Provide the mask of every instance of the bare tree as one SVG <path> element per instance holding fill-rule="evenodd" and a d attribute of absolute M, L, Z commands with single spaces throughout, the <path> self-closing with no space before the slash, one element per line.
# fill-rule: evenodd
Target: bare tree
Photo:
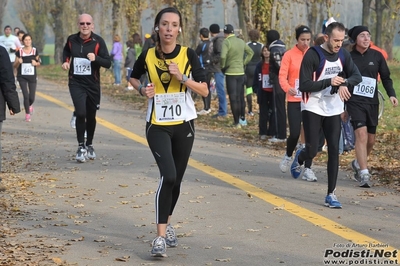
<path fill-rule="evenodd" d="M 54 60 L 55 64 L 60 64 L 62 61 L 62 54 L 64 42 L 63 23 L 62 15 L 64 8 L 65 1 L 63 0 L 54 0 L 54 4 L 52 8 L 50 9 L 50 13 L 52 17 L 52 28 L 55 35 L 55 43 Z"/>
<path fill-rule="evenodd" d="M 147 8 L 147 3 L 144 1 L 139 0 L 133 1 L 129 0 L 125 0 L 124 9 L 124 13 L 126 20 L 128 31 L 128 38 L 129 38 L 135 33 L 137 33 L 142 34 L 141 19 L 143 10 Z"/>
<path fill-rule="evenodd" d="M 7 2 L 9 1 L 5 0 L 0 0 L 0 25 L 2 25 L 3 21 L 2 21 L 4 16 L 4 12 L 6 8 Z"/>
<path fill-rule="evenodd" d="M 239 27 L 239 34 L 240 34 L 244 37 L 242 38 L 247 38 L 247 26 L 246 19 L 246 14 L 248 10 L 246 9 L 247 7 L 244 3 L 244 1 L 242 0 L 235 0 L 237 7 L 238 11 Z"/>
<path fill-rule="evenodd" d="M 372 0 L 362 0 L 363 5 L 362 10 L 362 25 L 368 25 L 369 23 L 370 18 L 370 14 L 371 4 Z"/>
<path fill-rule="evenodd" d="M 265 44 L 266 38 L 265 34 L 271 27 L 272 5 L 272 1 L 270 0 L 266 1 L 264 0 L 253 0 L 252 5 L 252 14 L 253 28 L 258 29 L 260 32 L 260 38 Z"/>
<path fill-rule="evenodd" d="M 382 29 L 383 15 L 384 9 L 387 7 L 384 5 L 382 5 L 382 1 L 380 0 L 375 0 L 376 21 L 376 25 L 375 36 L 374 42 L 379 46 L 381 45 L 381 39 L 382 35 L 381 33 Z"/>
<path fill-rule="evenodd" d="M 118 34 L 119 36 L 123 35 L 121 33 L 121 22 L 122 14 L 121 5 L 122 0 L 112 0 L 112 31 L 113 35 Z"/>
<path fill-rule="evenodd" d="M 48 22 L 48 9 L 50 1 L 49 0 L 35 1 L 30 1 L 16 0 L 18 8 L 17 11 L 19 15 L 21 21 L 24 25 L 26 29 L 32 36 L 34 45 L 39 53 L 42 53 L 44 48 L 45 42 L 45 37 L 44 30 Z"/>

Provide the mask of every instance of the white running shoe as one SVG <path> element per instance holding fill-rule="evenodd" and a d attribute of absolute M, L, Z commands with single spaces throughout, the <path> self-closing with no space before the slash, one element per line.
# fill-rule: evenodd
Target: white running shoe
<path fill-rule="evenodd" d="M 167 245 L 170 247 L 176 247 L 178 245 L 178 241 L 176 236 L 175 229 L 169 224 L 168 223 L 166 230 L 166 236 L 165 240 Z"/>
<path fill-rule="evenodd" d="M 287 172 L 290 166 L 292 159 L 292 157 L 289 157 L 285 154 L 281 162 L 280 163 L 279 167 L 280 169 L 283 173 Z"/>
<path fill-rule="evenodd" d="M 286 142 L 286 139 L 279 139 L 275 137 L 272 138 L 268 140 L 268 141 L 272 143 L 277 143 Z"/>
<path fill-rule="evenodd" d="M 70 123 L 71 128 L 75 129 L 76 127 L 76 116 L 73 114 L 71 118 Z"/>
<path fill-rule="evenodd" d="M 303 173 L 302 179 L 307 181 L 310 182 L 316 182 L 317 180 L 317 178 L 314 173 L 310 168 L 305 168 L 304 175 Z"/>
<path fill-rule="evenodd" d="M 95 151 L 94 150 L 93 145 L 89 145 L 87 148 L 87 158 L 91 160 L 94 160 L 96 157 Z"/>
<path fill-rule="evenodd" d="M 210 113 L 211 111 L 211 109 L 205 110 L 206 109 L 202 109 L 202 110 L 196 113 L 199 115 L 206 115 Z"/>
<path fill-rule="evenodd" d="M 76 161 L 79 162 L 83 163 L 86 162 L 87 156 L 87 151 L 84 147 L 80 146 L 79 147 L 76 154 Z"/>
<path fill-rule="evenodd" d="M 360 180 L 360 185 L 359 185 L 360 187 L 369 188 L 371 187 L 371 183 L 370 181 L 371 175 L 368 173 L 364 173 L 366 174 L 359 174 Z"/>
<path fill-rule="evenodd" d="M 152 245 L 151 256 L 156 257 L 167 257 L 166 250 L 166 242 L 164 237 L 158 236 L 153 240 Z"/>

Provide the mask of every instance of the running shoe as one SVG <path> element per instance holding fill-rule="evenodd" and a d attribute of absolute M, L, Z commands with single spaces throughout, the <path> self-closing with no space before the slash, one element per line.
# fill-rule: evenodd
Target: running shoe
<path fill-rule="evenodd" d="M 370 180 L 371 176 L 369 173 L 365 173 L 367 174 L 361 174 L 359 175 L 360 181 L 360 185 L 358 186 L 366 188 L 370 188 L 371 186 Z"/>
<path fill-rule="evenodd" d="M 164 237 L 158 236 L 153 240 L 152 245 L 151 256 L 156 257 L 167 257 L 166 250 L 166 242 Z"/>
<path fill-rule="evenodd" d="M 236 129 L 241 129 L 242 127 L 240 123 L 236 124 L 232 124 L 232 127 Z"/>
<path fill-rule="evenodd" d="M 309 182 L 316 182 L 317 180 L 317 178 L 314 173 L 310 168 L 305 168 L 304 173 L 302 177 L 303 180 L 305 180 Z"/>
<path fill-rule="evenodd" d="M 76 161 L 79 162 L 83 163 L 86 162 L 87 156 L 87 151 L 84 147 L 80 146 L 79 145 L 76 155 Z"/>
<path fill-rule="evenodd" d="M 87 158 L 93 160 L 97 157 L 96 156 L 93 146 L 94 145 L 88 145 L 87 150 Z"/>
<path fill-rule="evenodd" d="M 325 199 L 325 206 L 332 208 L 342 208 L 342 206 L 340 202 L 338 200 L 335 194 L 331 193 L 332 194 L 327 195 Z"/>
<path fill-rule="evenodd" d="M 169 224 L 168 223 L 166 230 L 166 236 L 165 241 L 167 246 L 168 245 L 170 247 L 176 247 L 178 245 L 178 241 L 176 236 L 175 229 Z"/>
<path fill-rule="evenodd" d="M 280 163 L 279 167 L 280 169 L 283 173 L 287 172 L 287 171 L 289 168 L 290 164 L 292 160 L 292 157 L 289 157 L 285 154 L 281 162 Z"/>
<path fill-rule="evenodd" d="M 31 117 L 30 114 L 25 114 L 25 120 L 26 122 L 30 122 L 31 121 Z"/>
<path fill-rule="evenodd" d="M 296 179 L 303 176 L 304 168 L 300 165 L 298 161 L 298 157 L 300 153 L 303 150 L 297 150 L 295 154 L 294 160 L 293 161 L 291 165 L 291 169 L 290 169 L 292 177 Z"/>
<path fill-rule="evenodd" d="M 254 116 L 254 113 L 252 112 L 248 112 L 249 117 L 250 116 Z"/>
<path fill-rule="evenodd" d="M 260 140 L 265 141 L 267 139 L 267 135 L 260 135 L 259 139 L 260 137 Z"/>
<path fill-rule="evenodd" d="M 75 129 L 76 127 L 76 116 L 73 114 L 71 118 L 70 123 L 71 128 Z"/>
<path fill-rule="evenodd" d="M 354 172 L 353 179 L 358 182 L 361 182 L 361 179 L 359 175 L 360 169 L 356 162 L 356 160 L 354 160 L 351 162 L 351 166 Z"/>
<path fill-rule="evenodd" d="M 206 115 L 210 113 L 211 111 L 211 109 L 205 110 L 206 109 L 202 109 L 202 110 L 197 112 L 198 115 Z"/>
<path fill-rule="evenodd" d="M 245 119 L 241 119 L 240 117 L 239 122 L 239 123 L 243 128 L 243 126 L 247 126 L 247 120 Z"/>
<path fill-rule="evenodd" d="M 279 139 L 275 137 L 272 138 L 268 140 L 268 141 L 272 143 L 275 143 L 286 142 L 286 139 Z"/>
<path fill-rule="evenodd" d="M 32 115 L 34 111 L 34 109 L 32 105 L 29 107 L 30 116 L 31 115 Z"/>

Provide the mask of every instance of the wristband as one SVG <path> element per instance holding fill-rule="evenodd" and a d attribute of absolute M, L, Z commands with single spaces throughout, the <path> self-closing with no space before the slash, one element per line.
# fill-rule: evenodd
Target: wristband
<path fill-rule="evenodd" d="M 141 91 L 141 90 L 143 86 L 143 84 L 140 84 L 138 88 L 138 91 L 141 96 L 144 96 Z"/>

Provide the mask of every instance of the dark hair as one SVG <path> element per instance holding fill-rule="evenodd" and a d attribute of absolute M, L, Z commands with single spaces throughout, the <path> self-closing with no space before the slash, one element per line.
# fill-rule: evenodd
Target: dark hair
<path fill-rule="evenodd" d="M 260 34 L 258 30 L 257 29 L 253 29 L 249 31 L 248 35 L 251 41 L 258 41 L 260 37 Z"/>
<path fill-rule="evenodd" d="M 126 46 L 130 48 L 134 47 L 134 43 L 132 39 L 131 39 L 126 42 Z"/>
<path fill-rule="evenodd" d="M 10 25 L 6 25 L 4 28 L 5 31 L 8 27 L 9 28 L 12 29 Z"/>
<path fill-rule="evenodd" d="M 264 45 L 261 50 L 261 56 L 263 63 L 265 60 L 265 56 L 264 58 L 263 51 L 265 47 L 269 52 L 269 50 L 268 46 Z"/>
<path fill-rule="evenodd" d="M 339 29 L 337 30 L 345 32 L 345 27 L 342 23 L 338 22 L 333 22 L 331 23 L 327 26 L 327 27 L 325 31 L 325 34 L 329 36 L 329 38 L 332 34 L 332 31 L 335 29 Z"/>
<path fill-rule="evenodd" d="M 19 30 L 18 35 L 22 34 L 26 34 L 25 33 L 23 30 Z"/>
<path fill-rule="evenodd" d="M 207 38 L 209 37 L 209 30 L 206 28 L 201 28 L 199 32 L 202 37 Z"/>
<path fill-rule="evenodd" d="M 134 33 L 132 36 L 133 45 L 134 44 L 140 44 L 138 45 L 142 46 L 142 43 L 141 38 L 139 33 Z"/>
<path fill-rule="evenodd" d="M 178 15 L 179 17 L 179 24 L 181 28 L 182 26 L 182 17 L 180 12 L 174 7 L 167 7 L 163 9 L 159 11 L 160 12 L 156 15 L 154 23 L 154 28 L 158 27 L 162 16 L 163 15 L 166 13 L 173 13 Z M 157 36 L 156 49 L 158 53 L 160 58 L 164 60 L 164 55 L 161 48 L 160 42 L 160 38 L 157 30 L 156 32 Z"/>
<path fill-rule="evenodd" d="M 21 40 L 22 38 L 22 41 L 24 41 L 26 37 L 31 37 L 32 40 L 32 36 L 28 33 L 26 33 L 22 36 Z"/>
<path fill-rule="evenodd" d="M 323 44 L 325 41 L 324 36 L 320 36 L 314 40 L 314 44 L 315 46 L 319 46 Z"/>

